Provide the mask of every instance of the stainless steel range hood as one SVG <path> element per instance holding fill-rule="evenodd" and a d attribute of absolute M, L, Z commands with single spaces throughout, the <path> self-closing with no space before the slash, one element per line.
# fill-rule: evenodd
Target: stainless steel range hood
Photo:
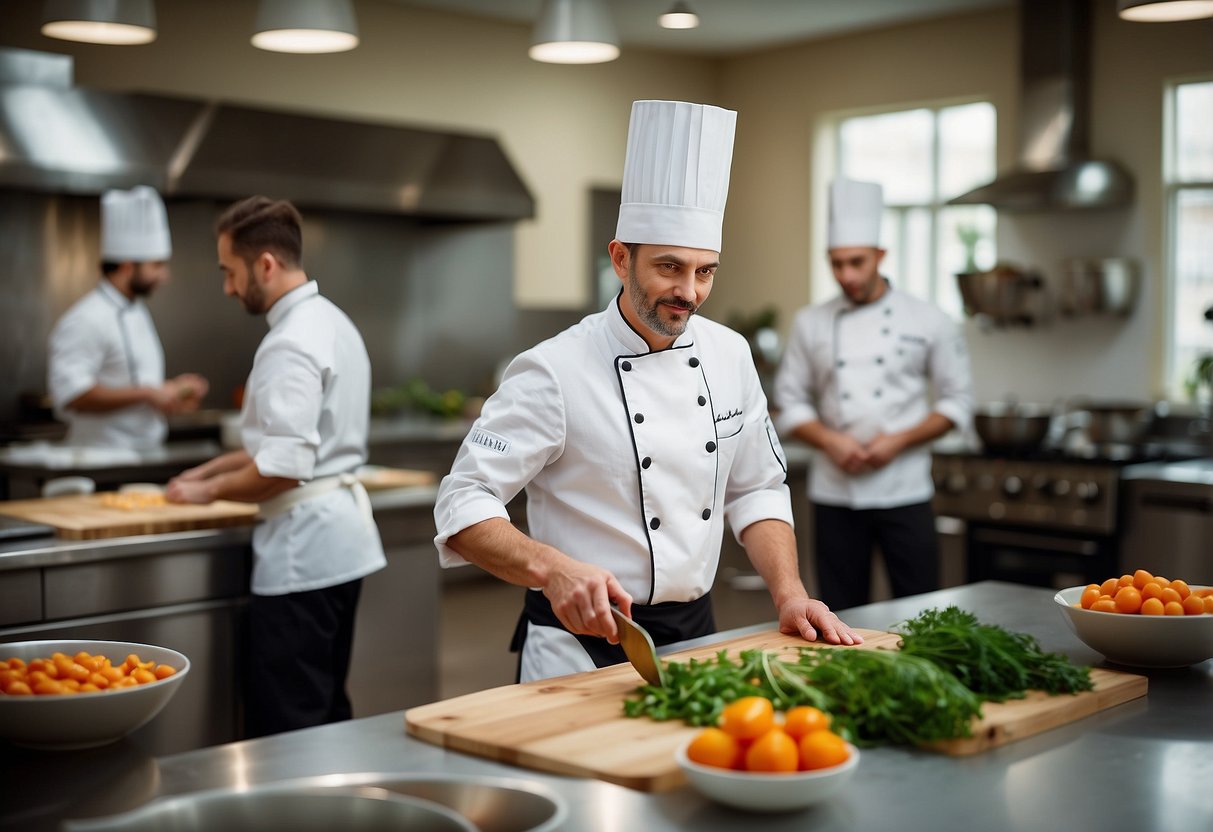
<path fill-rule="evenodd" d="M 1019 158 L 1016 168 L 1000 175 L 991 183 L 949 200 L 950 204 L 989 204 L 1004 211 L 1031 211 L 1119 207 L 1131 202 L 1134 188 L 1130 173 L 1113 161 L 1091 159 L 1089 152 L 1090 3 L 1086 0 L 1021 0 L 1020 34 L 1021 64 L 1021 89 Z"/>
<path fill-rule="evenodd" d="M 0 186 L 61 193 L 93 194 L 109 188 L 149 184 L 168 196 L 234 199 L 256 193 L 290 199 L 301 206 L 397 214 L 440 220 L 515 220 L 534 216 L 534 199 L 494 138 L 333 119 L 187 99 L 138 94 L 118 94 L 74 88 L 61 84 L 2 82 L 0 86 Z"/>

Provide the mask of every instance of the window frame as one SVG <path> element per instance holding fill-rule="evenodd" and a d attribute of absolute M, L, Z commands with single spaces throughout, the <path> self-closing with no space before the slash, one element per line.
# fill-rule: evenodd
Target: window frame
<path fill-rule="evenodd" d="M 1213 83 L 1213 73 L 1201 73 L 1195 75 L 1172 78 L 1164 82 L 1164 119 L 1162 135 L 1162 158 L 1163 240 L 1162 263 L 1164 290 L 1163 344 L 1164 364 L 1163 368 L 1164 386 L 1168 399 L 1179 402 L 1187 401 L 1188 397 L 1183 387 L 1183 376 L 1178 366 L 1177 319 L 1176 305 L 1179 291 L 1178 258 L 1177 250 L 1180 194 L 1186 190 L 1213 190 L 1213 180 L 1181 180 L 1178 175 L 1178 88 L 1187 85 Z"/>
<path fill-rule="evenodd" d="M 941 138 L 938 126 L 941 110 L 975 104 L 987 104 L 993 109 L 995 122 L 993 152 L 996 175 L 998 162 L 998 108 L 993 95 L 978 95 L 893 103 L 824 113 L 818 121 L 812 168 L 813 181 L 820 186 L 813 188 L 811 240 L 812 244 L 809 293 L 814 304 L 834 295 L 837 290 L 826 256 L 828 233 L 828 183 L 841 174 L 842 148 L 841 131 L 846 120 L 924 109 L 930 111 L 933 124 L 931 147 L 933 166 L 933 188 L 937 190 L 940 170 Z M 895 211 L 899 219 L 897 227 L 883 230 L 886 234 L 897 235 L 899 253 L 905 251 L 904 234 L 905 219 L 909 211 L 924 208 L 930 212 L 929 258 L 931 263 L 937 263 L 939 258 L 939 212 L 948 206 L 946 201 L 920 205 L 885 205 L 886 212 Z M 938 279 L 931 282 L 929 300 L 935 303 L 938 293 Z M 995 219 L 995 236 L 997 228 L 997 213 Z M 997 236 L 992 242 L 997 246 Z"/>

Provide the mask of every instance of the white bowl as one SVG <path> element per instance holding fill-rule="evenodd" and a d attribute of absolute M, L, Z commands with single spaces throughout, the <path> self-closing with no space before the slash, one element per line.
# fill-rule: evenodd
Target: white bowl
<path fill-rule="evenodd" d="M 687 758 L 687 749 L 693 738 L 678 748 L 676 758 L 691 784 L 705 796 L 720 803 L 746 810 L 768 812 L 788 811 L 805 808 L 835 794 L 850 780 L 859 764 L 859 750 L 848 742 L 850 756 L 844 763 L 824 769 L 790 773 L 770 773 L 738 771 L 699 764 Z"/>
<path fill-rule="evenodd" d="M 0 694 L 0 736 L 18 745 L 47 749 L 75 749 L 95 747 L 116 741 L 150 721 L 168 702 L 188 674 L 190 663 L 185 655 L 167 648 L 131 642 L 90 640 L 49 640 L 0 644 L 0 661 L 16 657 L 28 662 L 37 658 L 49 658 L 55 651 L 73 655 L 82 650 L 94 655 L 104 655 L 119 664 L 132 652 L 142 660 L 168 664 L 178 671 L 165 679 L 116 690 L 72 695 L 41 695 L 13 696 Z"/>
<path fill-rule="evenodd" d="M 1086 585 L 1059 590 L 1053 598 L 1071 629 L 1083 643 L 1105 656 L 1111 662 L 1132 667 L 1165 668 L 1185 667 L 1213 658 L 1213 614 L 1183 616 L 1148 616 L 1087 610 L 1077 606 Z"/>

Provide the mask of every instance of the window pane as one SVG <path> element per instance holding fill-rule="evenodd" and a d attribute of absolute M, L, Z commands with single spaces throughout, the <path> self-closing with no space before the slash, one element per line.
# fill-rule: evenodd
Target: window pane
<path fill-rule="evenodd" d="M 1181 85 L 1176 88 L 1176 175 L 1179 181 L 1213 181 L 1213 81 Z"/>
<path fill-rule="evenodd" d="M 926 207 L 907 210 L 905 239 L 902 260 L 903 272 L 899 286 L 908 293 L 923 299 L 931 300 L 931 211 Z"/>
<path fill-rule="evenodd" d="M 939 114 L 940 167 L 939 196 L 941 201 L 946 200 L 993 180 L 995 176 L 995 108 L 986 101 L 972 104 L 943 108 Z"/>
<path fill-rule="evenodd" d="M 900 284 L 904 271 L 902 260 L 904 245 L 903 241 L 905 234 L 903 224 L 904 212 L 896 209 L 886 209 L 883 215 L 881 231 L 881 245 L 886 251 L 886 255 L 880 269 L 882 274 L 895 284 Z"/>
<path fill-rule="evenodd" d="M 1174 365 L 1172 383 L 1177 391 L 1184 392 L 1183 383 L 1191 375 L 1195 362 L 1200 355 L 1213 352 L 1213 325 L 1204 319 L 1204 311 L 1213 305 L 1213 189 L 1193 189 L 1178 190 L 1176 206 L 1174 314 Z"/>
<path fill-rule="evenodd" d="M 880 183 L 883 187 L 885 203 L 891 205 L 928 204 L 933 196 L 932 134 L 933 118 L 930 109 L 913 110 L 847 119 L 840 124 L 840 168 L 843 175 L 855 179 Z"/>

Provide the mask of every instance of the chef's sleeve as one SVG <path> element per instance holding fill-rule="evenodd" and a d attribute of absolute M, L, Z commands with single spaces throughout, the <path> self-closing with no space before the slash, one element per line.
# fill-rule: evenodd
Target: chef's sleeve
<path fill-rule="evenodd" d="M 974 397 L 969 357 L 964 333 L 960 326 L 949 318 L 941 323 L 938 337 L 934 341 L 929 359 L 929 372 L 935 395 L 934 410 L 952 421 L 955 427 L 961 431 L 968 431 L 971 425 Z"/>
<path fill-rule="evenodd" d="M 514 359 L 508 367 L 496 392 L 487 399 L 480 415 L 465 438 L 449 473 L 440 484 L 434 510 L 437 533 L 435 540 L 441 567 L 463 566 L 467 561 L 447 545 L 449 538 L 475 524 L 491 518 L 510 519 L 505 506 L 550 462 L 563 452 L 566 433 L 566 411 L 561 388 L 550 365 L 532 350 Z"/>
<path fill-rule="evenodd" d="M 789 437 L 798 426 L 819 420 L 818 412 L 812 401 L 813 373 L 810 348 L 810 337 L 812 324 L 807 307 L 799 312 L 794 320 L 785 351 L 776 374 L 774 394 L 778 414 L 775 425 L 780 435 Z"/>
<path fill-rule="evenodd" d="M 81 315 L 74 315 L 70 312 L 55 325 L 49 339 L 48 368 L 48 387 L 55 412 L 61 415 L 74 400 L 97 385 L 105 355 L 105 342 L 104 333 L 98 331 L 96 323 Z"/>
<path fill-rule="evenodd" d="M 787 462 L 775 429 L 768 415 L 768 405 L 752 363 L 742 368 L 747 377 L 746 424 L 737 438 L 739 442 L 726 486 L 724 508 L 725 516 L 739 545 L 741 532 L 754 522 L 770 519 L 782 520 L 794 527 L 789 490 L 786 484 Z"/>
<path fill-rule="evenodd" d="M 257 354 L 253 375 L 263 387 L 256 390 L 258 420 L 263 436 L 252 458 L 262 477 L 277 477 L 305 481 L 313 478 L 320 441 L 319 424 L 322 404 L 324 372 L 312 356 L 288 341 L 273 342 Z"/>

